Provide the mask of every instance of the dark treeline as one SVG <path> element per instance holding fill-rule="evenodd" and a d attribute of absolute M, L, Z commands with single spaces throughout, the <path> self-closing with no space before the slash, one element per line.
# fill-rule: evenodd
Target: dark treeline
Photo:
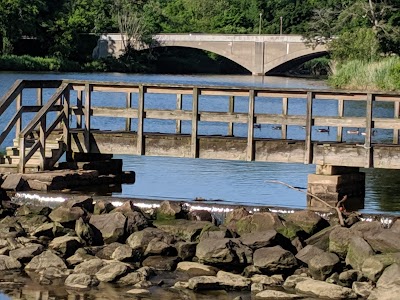
<path fill-rule="evenodd" d="M 131 38 L 144 40 L 154 33 L 193 33 L 280 34 L 304 34 L 311 43 L 330 42 L 336 59 L 341 60 L 363 57 L 369 59 L 390 53 L 398 53 L 400 48 L 400 0 L 236 0 L 75 0 L 0 0 L 0 50 L 2 55 L 17 54 L 26 54 L 53 57 L 80 62 L 90 61 L 91 52 L 99 34 L 113 32 L 126 32 Z M 143 59 L 143 55 L 136 55 L 139 59 Z M 131 49 L 127 43 L 127 50 Z M 132 60 L 132 55 L 127 56 Z"/>

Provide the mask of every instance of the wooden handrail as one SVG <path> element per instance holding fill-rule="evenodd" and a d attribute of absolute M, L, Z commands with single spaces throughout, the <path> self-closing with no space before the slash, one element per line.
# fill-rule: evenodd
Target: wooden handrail
<path fill-rule="evenodd" d="M 24 89 L 25 83 L 23 80 L 16 80 L 14 83 L 5 95 L 1 98 L 0 103 L 0 117 L 4 112 L 16 98 L 21 92 Z"/>

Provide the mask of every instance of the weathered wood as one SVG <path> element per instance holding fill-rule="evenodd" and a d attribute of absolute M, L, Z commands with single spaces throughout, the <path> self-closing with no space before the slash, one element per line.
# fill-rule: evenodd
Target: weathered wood
<path fill-rule="evenodd" d="M 24 108 L 21 108 L 21 109 L 17 111 L 6 126 L 3 130 L 3 131 L 0 135 L 0 145 L 2 144 L 5 139 L 14 127 L 18 119 L 19 120 L 21 118 Z"/>
<path fill-rule="evenodd" d="M 91 150 L 90 136 L 91 134 L 91 103 L 92 85 L 90 84 L 86 84 L 85 87 L 85 102 L 84 109 L 85 125 L 84 129 L 85 135 L 85 149 L 88 154 Z"/>
<path fill-rule="evenodd" d="M 395 119 L 399 119 L 400 113 L 400 102 L 396 101 L 395 103 L 394 101 L 394 120 L 391 121 L 400 121 Z M 393 143 L 395 144 L 399 144 L 399 132 L 400 126 L 399 128 L 393 129 Z"/>
<path fill-rule="evenodd" d="M 313 158 L 312 139 L 312 133 L 313 119 L 312 112 L 313 96 L 314 98 L 313 92 L 308 92 L 307 95 L 307 102 L 306 117 L 306 121 L 305 134 L 306 132 L 305 141 L 305 151 L 304 162 L 305 164 L 309 164 L 313 162 Z"/>
<path fill-rule="evenodd" d="M 193 90 L 192 91 L 192 87 L 188 88 L 172 87 L 162 87 L 152 86 L 148 86 L 147 89 L 147 93 L 152 94 L 150 93 L 159 94 L 174 94 L 191 95 Z"/>
<path fill-rule="evenodd" d="M 287 97 L 283 97 L 282 100 L 282 114 L 283 116 L 287 116 L 288 112 L 288 99 Z M 281 124 L 281 138 L 283 139 L 287 139 L 287 125 L 285 124 Z"/>
<path fill-rule="evenodd" d="M 213 89 L 209 89 L 203 88 L 200 95 L 211 96 L 241 96 L 246 97 L 249 95 L 249 91 L 247 90 L 229 90 Z"/>
<path fill-rule="evenodd" d="M 37 104 L 38 106 L 42 106 L 43 104 L 43 90 L 40 86 L 38 89 L 37 87 Z"/>
<path fill-rule="evenodd" d="M 144 110 L 145 92 L 145 87 L 141 85 L 140 87 L 139 85 L 138 105 L 138 109 L 137 134 L 138 134 L 137 139 L 137 146 L 136 144 L 137 151 L 137 155 L 143 155 L 144 149 L 143 137 L 144 123 Z"/>
<path fill-rule="evenodd" d="M 23 92 L 21 89 L 21 92 L 17 95 L 16 100 L 16 111 L 19 111 L 21 109 L 22 105 L 22 96 Z M 21 118 L 18 118 L 16 122 L 15 133 L 16 131 L 16 137 L 18 137 L 22 129 L 22 122 Z"/>
<path fill-rule="evenodd" d="M 277 91 L 260 91 L 260 90 L 256 92 L 256 96 L 259 97 L 278 98 L 288 98 L 299 99 L 303 99 L 307 97 L 307 93 L 306 91 L 302 92 L 296 91 L 291 92 L 289 91 L 285 92 Z"/>
<path fill-rule="evenodd" d="M 92 86 L 92 90 L 95 92 L 107 92 L 126 93 L 138 93 L 140 89 L 141 88 L 135 87 L 127 87 L 108 85 L 99 85 L 93 84 Z"/>
<path fill-rule="evenodd" d="M 198 156 L 198 136 L 197 138 L 198 130 L 198 122 L 199 118 L 198 109 L 199 96 L 200 92 L 198 88 L 193 88 L 192 108 L 192 112 L 191 133 L 191 157 L 193 158 L 197 158 Z"/>
<path fill-rule="evenodd" d="M 182 94 L 177 94 L 176 101 L 176 110 L 178 111 L 182 111 Z M 179 120 L 176 120 L 176 128 L 175 132 L 178 134 L 181 134 L 182 130 L 182 122 L 179 118 Z"/>
<path fill-rule="evenodd" d="M 228 113 L 232 115 L 234 114 L 235 98 L 235 96 L 229 96 L 228 105 Z M 228 130 L 227 135 L 229 136 L 233 136 L 234 134 L 234 124 L 231 120 L 228 124 Z"/>
<path fill-rule="evenodd" d="M 70 104 L 70 90 L 67 88 L 64 93 L 63 113 L 62 125 L 63 131 L 63 140 L 66 147 L 66 151 L 69 151 L 70 149 L 71 144 L 70 139 L 70 124 L 69 120 Z"/>
<path fill-rule="evenodd" d="M 16 80 L 14 83 L 7 92 L 0 100 L 0 117 L 4 112 L 14 101 L 16 97 L 20 94 L 23 89 L 25 85 L 25 81 L 20 80 Z"/>
<path fill-rule="evenodd" d="M 365 118 L 363 117 L 329 117 L 331 116 L 324 117 L 326 116 L 320 117 L 314 116 L 313 118 L 315 127 L 316 126 L 327 126 L 336 127 L 340 126 L 345 127 L 365 127 L 366 125 Z"/>
<path fill-rule="evenodd" d="M 373 150 L 371 146 L 372 142 L 372 136 L 373 120 L 372 115 L 373 117 L 373 107 L 374 95 L 370 93 L 369 92 L 367 96 L 366 107 L 366 122 L 365 137 L 365 141 L 364 146 L 366 150 L 366 156 L 367 154 L 365 168 L 369 168 L 373 166 L 373 154 L 372 152 Z"/>
<path fill-rule="evenodd" d="M 82 122 L 83 102 L 83 90 L 79 90 L 78 92 L 77 90 L 77 106 L 81 113 L 79 114 L 75 114 L 76 116 L 76 127 L 78 128 L 82 128 L 83 124 Z"/>
<path fill-rule="evenodd" d="M 255 98 L 255 94 L 254 90 L 251 90 L 249 94 L 248 113 L 248 120 L 247 124 L 248 128 L 247 139 L 246 160 L 250 161 L 254 160 L 254 123 L 255 119 L 254 116 Z"/>
<path fill-rule="evenodd" d="M 338 99 L 338 117 L 343 118 L 344 112 L 344 100 L 342 99 Z M 343 134 L 343 127 L 341 126 L 337 126 L 337 139 L 335 139 L 339 142 L 342 142 Z M 343 125 L 343 123 L 339 124 L 342 125 Z"/>
<path fill-rule="evenodd" d="M 43 171 L 45 167 L 45 158 L 46 140 L 45 136 L 46 132 L 46 114 L 41 120 L 39 124 L 39 145 L 40 143 L 39 149 L 40 153 L 39 160 L 39 166 L 41 171 Z"/>
<path fill-rule="evenodd" d="M 127 93 L 126 94 L 126 108 L 129 109 L 132 107 L 132 94 L 133 93 L 129 92 Z M 128 116 L 126 119 L 125 130 L 127 131 L 131 131 L 132 128 L 131 127 L 132 120 L 131 117 L 133 116 Z"/>

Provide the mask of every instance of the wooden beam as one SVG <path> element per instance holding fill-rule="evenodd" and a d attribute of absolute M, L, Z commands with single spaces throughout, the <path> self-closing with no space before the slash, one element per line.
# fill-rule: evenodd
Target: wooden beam
<path fill-rule="evenodd" d="M 373 108 L 374 96 L 372 93 L 368 93 L 367 97 L 366 106 L 366 122 L 365 137 L 365 141 L 364 146 L 366 150 L 366 159 L 365 168 L 369 168 L 373 166 L 373 157 L 372 140 L 373 118 Z"/>
<path fill-rule="evenodd" d="M 400 113 L 400 102 L 394 102 L 394 117 L 395 119 L 399 119 Z M 393 144 L 399 144 L 399 129 L 394 129 L 393 132 Z"/>
<path fill-rule="evenodd" d="M 306 115 L 305 142 L 305 152 L 304 163 L 307 164 L 311 164 L 313 161 L 312 137 L 313 115 L 312 109 L 314 93 L 312 92 L 307 92 L 307 102 Z"/>
<path fill-rule="evenodd" d="M 198 123 L 199 117 L 198 110 L 199 100 L 199 96 L 200 92 L 198 88 L 194 87 L 196 88 L 193 88 L 192 111 L 191 132 L 191 157 L 194 158 L 198 158 L 198 139 L 197 135 L 198 133 Z"/>
<path fill-rule="evenodd" d="M 235 98 L 235 96 L 229 96 L 228 109 L 228 113 L 232 115 L 234 114 Z M 229 122 L 228 125 L 228 131 L 227 135 L 229 136 L 233 136 L 234 134 L 234 124 L 233 122 Z"/>
<path fill-rule="evenodd" d="M 71 147 L 70 127 L 69 117 L 70 115 L 70 90 L 71 89 L 67 88 L 64 93 L 63 113 L 64 117 L 62 122 L 63 126 L 63 140 L 66 147 L 66 151 L 69 151 Z"/>
<path fill-rule="evenodd" d="M 40 88 L 37 88 L 37 104 L 38 106 L 42 106 L 43 104 L 43 91 L 42 87 L 38 87 Z"/>
<path fill-rule="evenodd" d="M 144 127 L 144 108 L 145 102 L 144 104 L 145 98 L 144 100 L 145 94 L 145 87 L 142 85 L 139 86 L 138 101 L 138 110 L 137 131 L 137 155 L 143 155 L 144 153 L 144 141 L 143 137 Z"/>
<path fill-rule="evenodd" d="M 83 92 L 84 91 L 81 90 L 77 91 L 77 108 L 81 111 L 82 111 L 83 97 Z M 82 114 L 78 114 L 77 116 L 76 114 L 76 127 L 78 128 L 82 128 Z"/>
<path fill-rule="evenodd" d="M 44 171 L 45 167 L 45 162 L 46 156 L 45 158 L 46 146 L 46 139 L 45 134 L 46 136 L 46 115 L 44 115 L 39 124 L 39 135 L 40 145 L 39 149 L 40 153 L 39 160 L 39 166 L 41 171 Z"/>
<path fill-rule="evenodd" d="M 86 83 L 85 88 L 85 100 L 84 111 L 85 121 L 84 136 L 86 153 L 90 153 L 91 148 L 90 144 L 91 126 L 91 99 L 92 85 Z"/>
<path fill-rule="evenodd" d="M 344 100 L 342 99 L 338 99 L 338 117 L 342 118 L 344 114 Z M 343 138 L 343 127 L 341 126 L 337 126 L 337 139 L 335 139 L 339 142 L 342 142 Z"/>
<path fill-rule="evenodd" d="M 255 94 L 254 90 L 250 90 L 249 96 L 248 113 L 248 130 L 247 139 L 246 160 L 249 161 L 253 161 L 254 159 L 254 123 L 255 119 L 254 116 L 255 98 Z"/>
<path fill-rule="evenodd" d="M 22 89 L 18 95 L 17 94 L 16 101 L 16 111 L 19 111 L 21 109 L 22 105 L 22 96 L 23 92 Z M 22 118 L 18 118 L 16 122 L 16 138 L 18 138 L 20 133 L 22 129 Z"/>
<path fill-rule="evenodd" d="M 132 107 L 132 94 L 131 92 L 127 92 L 126 95 L 126 108 L 129 109 Z M 125 125 L 125 130 L 127 131 L 131 131 L 131 118 L 130 116 L 126 118 Z"/>
<path fill-rule="evenodd" d="M 288 112 L 288 99 L 287 97 L 283 97 L 282 100 L 282 114 L 283 116 L 287 116 Z M 281 138 L 283 139 L 287 139 L 287 125 L 285 124 L 281 124 Z"/>
<path fill-rule="evenodd" d="M 181 111 L 182 111 L 182 94 L 178 93 L 176 99 L 176 110 Z M 175 132 L 178 134 L 181 134 L 182 132 L 182 122 L 179 118 L 179 120 L 176 120 L 176 128 Z"/>

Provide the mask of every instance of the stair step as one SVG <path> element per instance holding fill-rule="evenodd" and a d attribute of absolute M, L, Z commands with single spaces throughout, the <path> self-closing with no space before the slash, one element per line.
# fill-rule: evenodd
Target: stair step
<path fill-rule="evenodd" d="M 15 147 L 7 147 L 6 150 L 6 156 L 19 156 L 20 150 L 19 152 L 19 148 Z M 46 147 L 45 151 L 45 155 L 48 156 L 52 156 L 54 150 L 58 150 L 57 151 L 61 148 L 48 148 Z M 38 150 L 33 155 L 33 157 L 38 156 L 40 155 Z M 27 148 L 25 152 L 27 155 L 30 150 L 30 148 Z"/>

